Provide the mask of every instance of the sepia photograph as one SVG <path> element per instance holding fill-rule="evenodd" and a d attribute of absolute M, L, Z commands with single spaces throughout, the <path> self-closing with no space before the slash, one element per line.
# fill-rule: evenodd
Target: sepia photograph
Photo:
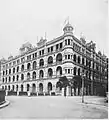
<path fill-rule="evenodd" d="M 108 41 L 108 0 L 0 0 L 0 120 L 27 120 L 48 119 L 52 120 L 92 119 L 108 119 L 108 73 L 109 58 Z"/>

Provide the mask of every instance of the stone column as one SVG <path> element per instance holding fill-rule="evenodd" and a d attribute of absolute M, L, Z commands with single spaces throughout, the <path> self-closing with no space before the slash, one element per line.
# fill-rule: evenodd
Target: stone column
<path fill-rule="evenodd" d="M 6 97 L 8 94 L 8 90 L 6 90 Z"/>
<path fill-rule="evenodd" d="M 31 96 L 32 89 L 31 85 L 28 92 L 28 97 Z"/>
<path fill-rule="evenodd" d="M 30 97 L 31 93 L 32 92 L 28 91 L 28 97 Z"/>
<path fill-rule="evenodd" d="M 76 88 L 76 96 L 78 96 L 78 88 Z"/>
<path fill-rule="evenodd" d="M 66 96 L 69 96 L 69 87 L 67 85 L 66 90 Z"/>
<path fill-rule="evenodd" d="M 17 92 L 17 96 L 19 96 L 19 89 Z"/>

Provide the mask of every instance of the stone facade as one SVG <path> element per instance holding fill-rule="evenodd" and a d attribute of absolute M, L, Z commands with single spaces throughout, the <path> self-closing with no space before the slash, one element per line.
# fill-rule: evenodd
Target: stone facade
<path fill-rule="evenodd" d="M 85 85 L 85 90 L 87 93 L 87 95 L 97 95 L 97 85 L 102 84 L 106 89 L 106 87 L 108 83 L 108 60 L 106 56 L 101 54 L 101 52 L 96 53 L 95 49 L 95 45 L 92 40 L 90 43 L 86 43 L 84 36 L 83 36 L 79 39 L 74 36 L 73 31 L 73 27 L 68 22 L 63 29 L 64 33 L 63 35 L 57 38 L 50 41 L 48 41 L 45 39 L 41 38 L 41 40 L 37 43 L 37 47 L 33 47 L 30 43 L 23 44 L 21 48 L 20 49 L 20 55 L 19 55 L 15 57 L 11 56 L 6 60 L 2 61 L 1 68 L 1 79 L 2 83 L 1 85 L 2 89 L 4 89 L 10 91 L 10 90 L 17 91 L 17 93 L 20 91 L 28 91 L 33 93 L 38 92 L 47 92 L 54 91 L 56 92 L 60 90 L 57 86 L 57 82 L 59 81 L 59 77 L 62 76 L 67 76 L 68 79 L 72 79 L 73 76 L 77 75 L 81 75 L 81 72 L 84 72 L 88 82 L 86 86 Z M 79 89 L 77 88 L 76 90 L 76 95 L 80 95 Z M 73 88 L 72 91 L 75 91 Z"/>

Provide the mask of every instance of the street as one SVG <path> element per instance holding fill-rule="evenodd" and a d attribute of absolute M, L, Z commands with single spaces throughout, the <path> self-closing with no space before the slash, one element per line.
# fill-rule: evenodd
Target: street
<path fill-rule="evenodd" d="M 101 119 L 105 118 L 106 120 L 108 117 L 108 107 L 103 105 L 104 104 L 99 105 L 99 104 L 94 103 L 94 101 L 98 102 L 103 100 L 102 98 L 94 97 L 85 97 L 85 101 L 91 104 L 87 104 L 81 103 L 81 97 L 77 96 L 78 97 L 68 97 L 66 98 L 62 96 L 39 96 L 35 97 L 19 96 L 7 96 L 6 99 L 10 101 L 10 105 L 1 109 L 0 110 L 0 119 L 3 118 L 10 118 L 8 119 L 16 118 L 21 119 L 29 118 L 27 119 L 38 118 L 53 118 L 57 119 L 68 118 L 91 119 Z M 93 103 L 90 102 L 92 101 Z"/>

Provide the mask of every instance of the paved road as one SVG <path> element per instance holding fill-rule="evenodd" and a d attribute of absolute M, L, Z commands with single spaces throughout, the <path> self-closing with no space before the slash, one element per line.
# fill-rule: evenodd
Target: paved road
<path fill-rule="evenodd" d="M 0 119 L 5 118 L 10 118 L 8 119 L 16 118 L 20 118 L 24 119 L 26 118 L 30 119 L 34 118 L 53 118 L 57 119 L 68 118 L 76 118 L 83 119 L 88 118 L 92 119 L 103 118 L 108 118 L 108 109 L 105 105 L 104 107 L 103 104 L 99 105 L 101 103 L 99 102 L 103 100 L 100 98 L 93 97 L 85 98 L 85 101 L 89 102 L 90 104 L 82 104 L 81 102 L 81 98 L 79 97 L 71 97 L 65 98 L 61 96 L 44 96 L 36 97 L 12 96 L 5 98 L 10 101 L 10 105 L 4 108 L 0 109 Z M 97 102 L 98 103 L 99 103 L 98 105 L 94 104 Z M 96 101 L 95 103 L 93 102 L 95 101 Z M 93 103 L 91 104 L 92 101 Z"/>

